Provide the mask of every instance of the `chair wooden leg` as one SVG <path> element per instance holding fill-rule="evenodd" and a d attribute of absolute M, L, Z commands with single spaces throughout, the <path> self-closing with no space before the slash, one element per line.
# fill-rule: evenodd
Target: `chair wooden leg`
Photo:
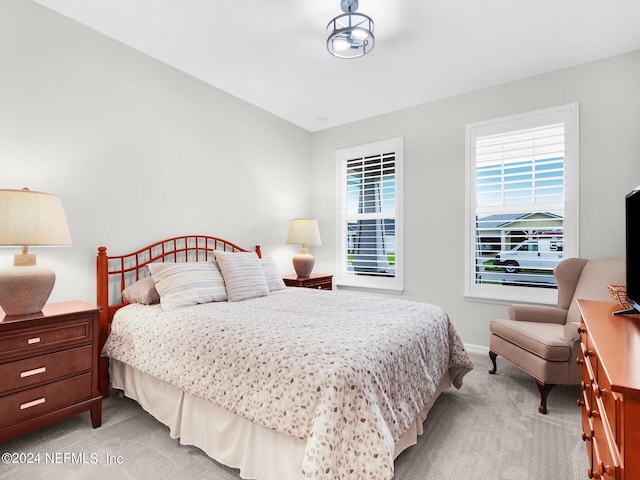
<path fill-rule="evenodd" d="M 489 355 L 493 365 L 493 368 L 490 370 L 489 371 L 490 374 L 495 374 L 497 370 L 496 360 L 497 356 L 497 354 L 492 351 L 489 351 Z"/>
<path fill-rule="evenodd" d="M 546 384 L 541 382 L 536 379 L 536 383 L 538 387 L 540 394 L 541 398 L 541 402 L 539 408 L 539 412 L 542 414 L 547 414 L 547 407 L 546 403 L 548 394 L 555 385 L 556 384 Z"/>

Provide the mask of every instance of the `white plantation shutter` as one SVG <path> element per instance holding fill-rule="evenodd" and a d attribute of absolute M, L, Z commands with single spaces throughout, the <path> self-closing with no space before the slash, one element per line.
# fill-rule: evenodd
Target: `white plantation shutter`
<path fill-rule="evenodd" d="M 561 206 L 564 199 L 564 167 L 565 145 L 564 124 L 554 125 L 476 138 L 476 204 L 478 213 L 504 212 L 506 206 L 527 205 L 540 211 L 553 209 L 554 204 Z"/>
<path fill-rule="evenodd" d="M 466 266 L 467 278 L 465 294 L 472 297 L 545 302 L 554 302 L 556 298 L 553 269 L 564 257 L 577 256 L 577 152 L 578 106 L 563 107 L 467 126 L 467 243 Z"/>
<path fill-rule="evenodd" d="M 401 291 L 403 286 L 402 275 L 402 172 L 403 138 L 342 149 L 336 152 L 337 163 L 338 209 L 336 285 L 341 286 Z"/>

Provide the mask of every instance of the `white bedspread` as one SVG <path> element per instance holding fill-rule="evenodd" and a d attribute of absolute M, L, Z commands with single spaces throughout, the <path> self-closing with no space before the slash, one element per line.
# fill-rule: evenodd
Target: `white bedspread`
<path fill-rule="evenodd" d="M 130 305 L 117 311 L 103 353 L 183 390 L 276 431 L 307 440 L 303 471 L 307 478 L 366 478 L 387 479 L 393 476 L 394 443 L 405 431 L 433 395 L 443 374 L 448 370 L 456 387 L 460 388 L 463 376 L 473 367 L 449 318 L 441 308 L 427 304 L 374 296 L 298 288 L 288 288 L 265 297 L 239 302 L 210 303 L 166 312 L 159 306 Z"/>

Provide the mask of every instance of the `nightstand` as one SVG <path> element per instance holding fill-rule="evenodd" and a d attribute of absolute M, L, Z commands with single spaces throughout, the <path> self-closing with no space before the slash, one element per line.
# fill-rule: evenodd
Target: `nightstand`
<path fill-rule="evenodd" d="M 323 274 L 311 274 L 311 276 L 306 278 L 298 278 L 297 275 L 285 275 L 283 278 L 285 285 L 293 287 L 300 287 L 317 289 L 332 290 L 332 279 L 333 275 Z"/>
<path fill-rule="evenodd" d="M 99 327 L 100 308 L 81 301 L 46 304 L 42 311 L 35 314 L 8 316 L 0 309 L 0 441 L 34 430 L 85 411 L 91 411 L 92 424 L 95 429 L 101 425 L 102 397 L 98 389 Z"/>

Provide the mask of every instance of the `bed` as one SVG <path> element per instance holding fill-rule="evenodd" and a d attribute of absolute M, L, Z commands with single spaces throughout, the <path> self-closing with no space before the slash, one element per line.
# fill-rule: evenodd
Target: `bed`
<path fill-rule="evenodd" d="M 123 391 L 170 429 L 170 435 L 184 444 L 196 446 L 221 463 L 240 470 L 240 477 L 263 480 L 310 478 L 321 479 L 392 479 L 393 463 L 398 454 L 416 442 L 426 416 L 440 393 L 452 385 L 460 389 L 464 375 L 474 368 L 452 323 L 442 308 L 423 303 L 345 292 L 285 287 L 271 259 L 262 259 L 259 245 L 253 253 L 221 238 L 195 235 L 166 239 L 125 255 L 110 256 L 104 246 L 97 250 L 97 296 L 102 310 L 100 339 L 103 351 L 100 367 L 100 389 L 106 397 L 110 386 Z M 220 272 L 226 297 L 174 308 L 158 270 L 210 270 L 212 263 Z M 147 283 L 150 269 L 162 300 L 158 303 L 122 300 L 122 293 Z M 237 281 L 260 283 L 260 293 L 248 298 L 238 297 Z"/>

